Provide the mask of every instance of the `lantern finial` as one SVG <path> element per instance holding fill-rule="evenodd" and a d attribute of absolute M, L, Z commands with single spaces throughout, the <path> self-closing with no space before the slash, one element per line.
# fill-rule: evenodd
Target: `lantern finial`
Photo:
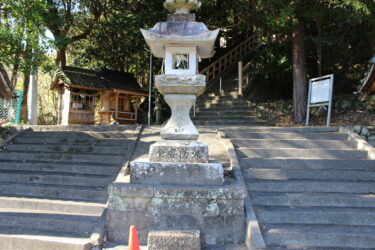
<path fill-rule="evenodd" d="M 167 0 L 164 2 L 164 6 L 168 11 L 177 13 L 178 14 L 188 14 L 191 12 L 189 11 L 198 10 L 201 6 L 201 2 L 197 0 Z"/>

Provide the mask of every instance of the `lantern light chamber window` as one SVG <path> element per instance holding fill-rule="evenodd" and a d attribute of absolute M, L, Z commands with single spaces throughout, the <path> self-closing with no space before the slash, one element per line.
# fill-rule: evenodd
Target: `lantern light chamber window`
<path fill-rule="evenodd" d="M 177 54 L 173 54 L 173 69 L 185 70 L 189 69 L 189 54 L 185 53 L 175 53 Z"/>

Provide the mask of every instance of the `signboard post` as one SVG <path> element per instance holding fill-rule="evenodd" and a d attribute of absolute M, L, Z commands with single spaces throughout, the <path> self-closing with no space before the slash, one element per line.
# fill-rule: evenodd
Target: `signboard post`
<path fill-rule="evenodd" d="M 333 83 L 334 79 L 334 75 L 333 74 L 311 79 L 309 81 L 309 88 L 307 108 L 306 126 L 309 126 L 310 110 L 311 107 L 321 107 L 326 110 L 328 107 L 327 120 L 327 127 L 329 127 L 330 123 L 332 104 Z"/>

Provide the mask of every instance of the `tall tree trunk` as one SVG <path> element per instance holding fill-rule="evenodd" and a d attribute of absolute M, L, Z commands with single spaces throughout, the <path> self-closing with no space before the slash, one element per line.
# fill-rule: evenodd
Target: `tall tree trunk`
<path fill-rule="evenodd" d="M 318 76 L 322 76 L 323 73 L 322 72 L 322 46 L 320 43 L 317 48 L 317 62 Z"/>
<path fill-rule="evenodd" d="M 302 20 L 300 20 L 293 29 L 292 38 L 293 67 L 293 98 L 294 120 L 297 123 L 303 123 L 305 115 L 306 99 L 306 80 L 305 59 L 304 36 L 304 25 Z"/>
<path fill-rule="evenodd" d="M 26 124 L 28 121 L 28 107 L 27 103 L 28 99 L 28 92 L 29 88 L 30 80 L 31 67 L 29 67 L 25 70 L 24 74 L 23 91 L 23 97 L 21 107 L 22 105 L 21 112 L 21 118 Z"/>
<path fill-rule="evenodd" d="M 15 60 L 17 61 L 13 66 L 11 78 L 11 87 L 14 89 L 16 87 L 17 81 L 17 77 L 19 66 L 19 60 Z M 16 57 L 19 57 L 17 54 Z"/>
<path fill-rule="evenodd" d="M 28 93 L 30 81 L 30 77 L 31 71 L 32 66 L 31 63 L 27 63 L 25 69 L 23 73 L 24 74 L 23 91 L 23 97 L 21 105 L 21 118 L 26 124 L 28 121 Z M 24 56 L 25 54 L 25 61 L 31 61 L 32 59 L 32 48 L 29 42 L 26 46 Z"/>
<path fill-rule="evenodd" d="M 19 41 L 19 42 L 17 45 L 17 51 L 14 56 L 13 69 L 12 68 L 11 84 L 13 89 L 16 87 L 19 68 L 20 67 L 21 57 L 23 49 L 23 41 Z M 25 32 L 25 28 L 23 25 L 22 30 L 22 37 L 24 36 Z"/>
<path fill-rule="evenodd" d="M 316 50 L 317 50 L 317 62 L 318 76 L 322 76 L 322 44 L 321 39 L 322 33 L 322 29 L 321 25 L 322 23 L 321 19 L 318 19 L 316 23 L 317 23 L 318 37 L 318 42 Z"/>
<path fill-rule="evenodd" d="M 56 64 L 59 66 L 61 63 L 61 66 L 66 66 L 66 48 L 58 48 L 57 51 Z"/>

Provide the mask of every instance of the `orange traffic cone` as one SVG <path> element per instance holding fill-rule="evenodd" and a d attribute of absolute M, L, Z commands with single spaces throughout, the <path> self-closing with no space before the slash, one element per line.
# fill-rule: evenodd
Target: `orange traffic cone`
<path fill-rule="evenodd" d="M 130 229 L 129 233 L 128 250 L 140 250 L 139 239 L 138 241 L 137 231 L 135 226 L 131 226 Z"/>

